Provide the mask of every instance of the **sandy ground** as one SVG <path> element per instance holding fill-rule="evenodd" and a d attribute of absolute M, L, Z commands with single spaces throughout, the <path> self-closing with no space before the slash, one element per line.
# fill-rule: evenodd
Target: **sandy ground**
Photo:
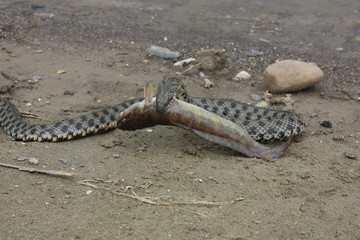
<path fill-rule="evenodd" d="M 22 172 L 14 169 L 0 168 L 0 239 L 348 239 L 360 239 L 360 122 L 360 103 L 341 93 L 345 90 L 357 99 L 360 95 L 360 24 L 359 17 L 360 5 L 357 0 L 341 1 L 330 0 L 308 1 L 216 1 L 212 0 L 192 1 L 109 1 L 58 1 L 28 1 L 2 0 L 0 4 L 0 70 L 19 80 L 30 79 L 33 75 L 43 77 L 36 85 L 18 80 L 13 89 L 0 96 L 9 98 L 20 110 L 38 115 L 43 120 L 27 119 L 30 123 L 46 122 L 70 118 L 141 95 L 145 80 L 151 79 L 156 84 L 165 77 L 178 71 L 171 61 L 152 58 L 145 61 L 145 50 L 154 43 L 183 53 L 183 58 L 194 56 L 200 48 L 225 48 L 229 56 L 226 70 L 206 74 L 216 85 L 206 90 L 197 72 L 182 77 L 191 95 L 197 96 L 234 99 L 255 104 L 250 97 L 251 93 L 261 94 L 265 91 L 261 74 L 267 66 L 277 60 L 298 59 L 317 63 L 325 72 L 325 79 L 314 87 L 291 95 L 296 101 L 295 108 L 306 120 L 306 131 L 300 135 L 281 159 L 271 162 L 245 157 L 235 152 L 207 142 L 181 129 L 157 126 L 150 131 L 123 132 L 119 130 L 74 141 L 58 143 L 14 142 L 7 139 L 4 131 L 0 130 L 0 161 L 4 163 L 77 173 L 69 178 Z M 248 71 L 252 76 L 251 80 L 237 82 L 230 80 L 240 70 Z M 166 203 L 181 202 L 186 204 L 153 205 L 139 201 L 143 197 L 152 197 Z M 133 199 L 113 193 L 122 193 L 126 186 L 131 186 L 139 198 Z M 245 56 L 251 49 L 262 50 L 266 54 L 251 60 Z M 101 179 L 108 182 L 91 182 L 102 189 L 81 185 L 83 180 Z M 217 203 L 228 202 L 226 206 L 206 205 L 204 201 Z M 333 128 L 324 128 L 319 124 L 330 120 Z M 357 154 L 357 159 L 349 159 L 343 155 L 347 153 Z M 28 158 L 39 159 L 38 165 L 30 165 Z M 56 70 L 66 70 L 65 74 L 56 74 Z M 18 161 L 18 157 L 26 157 L 26 161 Z M 138 151 L 144 145 L 147 151 Z M 126 193 L 131 195 L 131 188 Z"/>

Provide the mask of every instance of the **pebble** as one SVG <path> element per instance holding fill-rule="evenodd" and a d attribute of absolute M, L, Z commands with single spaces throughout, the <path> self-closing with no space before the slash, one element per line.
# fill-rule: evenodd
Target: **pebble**
<path fill-rule="evenodd" d="M 204 86 L 205 88 L 209 88 L 214 86 L 214 82 L 206 78 L 204 80 Z"/>
<path fill-rule="evenodd" d="M 269 107 L 269 105 L 266 101 L 262 101 L 258 103 L 254 106 L 259 107 L 265 108 Z"/>
<path fill-rule="evenodd" d="M 258 101 L 262 99 L 262 97 L 256 94 L 250 94 L 252 100 L 257 101 Z"/>
<path fill-rule="evenodd" d="M 256 57 L 264 55 L 264 52 L 262 51 L 252 49 L 247 55 L 249 57 Z"/>
<path fill-rule="evenodd" d="M 29 158 L 29 162 L 30 164 L 37 165 L 39 162 L 39 160 L 35 158 Z"/>
<path fill-rule="evenodd" d="M 23 161 L 27 159 L 26 157 L 19 157 L 18 156 L 17 161 Z"/>
<path fill-rule="evenodd" d="M 323 127 L 328 128 L 332 128 L 332 123 L 329 121 L 323 121 L 320 125 Z"/>
<path fill-rule="evenodd" d="M 232 79 L 236 81 L 237 81 L 250 79 L 251 75 L 247 72 L 245 71 L 241 71 Z"/>
<path fill-rule="evenodd" d="M 323 79 L 324 75 L 322 70 L 318 67 L 313 64 L 308 63 L 294 60 L 284 60 L 273 64 L 267 67 L 263 73 L 265 86 L 273 93 L 280 93 L 296 91 L 300 90 L 305 89 L 312 86 Z"/>
<path fill-rule="evenodd" d="M 151 45 L 147 50 L 146 55 L 149 56 L 156 56 L 165 59 L 176 59 L 180 57 L 182 55 L 178 52 L 175 52 L 170 50 L 170 49 L 157 46 Z"/>
<path fill-rule="evenodd" d="M 314 118 L 318 117 L 318 113 L 312 113 L 310 117 L 313 118 Z"/>
<path fill-rule="evenodd" d="M 140 152 L 146 152 L 147 150 L 147 148 L 145 147 L 141 147 L 137 148 L 137 151 Z"/>
<path fill-rule="evenodd" d="M 60 159 L 58 160 L 60 163 L 67 164 L 68 164 L 68 161 L 65 159 Z"/>
<path fill-rule="evenodd" d="M 9 91 L 14 85 L 14 81 L 11 80 L 4 77 L 4 73 L 0 74 L 0 93 L 5 93 Z"/>
<path fill-rule="evenodd" d="M 346 152 L 345 151 L 344 156 L 350 159 L 357 159 L 357 154 L 352 153 L 348 153 Z"/>

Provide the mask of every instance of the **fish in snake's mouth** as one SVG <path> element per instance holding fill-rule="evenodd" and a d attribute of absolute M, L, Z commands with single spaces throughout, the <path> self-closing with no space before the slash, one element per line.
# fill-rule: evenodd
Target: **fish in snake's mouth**
<path fill-rule="evenodd" d="M 175 90 L 179 84 L 178 80 L 167 79 L 163 84 L 159 86 L 157 96 L 153 98 L 153 86 L 149 81 L 144 89 L 144 100 L 133 105 L 121 113 L 118 119 L 118 128 L 125 130 L 134 130 L 157 125 L 171 125 L 183 128 L 193 132 L 206 140 L 216 143 L 240 152 L 249 157 L 270 158 L 277 158 L 281 156 L 284 151 L 288 148 L 291 142 L 291 137 L 288 142 L 278 147 L 270 148 L 257 142 L 240 126 L 232 122 L 206 110 L 190 103 L 177 99 L 178 95 Z"/>

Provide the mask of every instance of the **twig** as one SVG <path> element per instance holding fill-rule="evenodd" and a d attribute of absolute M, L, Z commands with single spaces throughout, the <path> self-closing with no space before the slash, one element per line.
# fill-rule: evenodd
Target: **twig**
<path fill-rule="evenodd" d="M 351 99 L 355 100 L 356 101 L 360 101 L 360 99 L 355 97 L 347 91 L 343 89 L 342 92 L 342 93 Z"/>
<path fill-rule="evenodd" d="M 39 169 L 27 167 L 14 165 L 10 164 L 2 163 L 0 163 L 0 166 L 17 169 L 21 171 L 25 171 L 33 173 L 40 173 L 52 175 L 57 176 L 67 177 L 71 177 L 74 175 L 76 175 L 76 173 L 72 173 L 63 171 L 51 170 Z"/>
<path fill-rule="evenodd" d="M 194 65 L 189 66 L 189 67 L 182 72 L 180 73 L 183 74 L 198 66 L 201 66 L 199 65 L 203 64 L 203 62 L 200 62 Z"/>
<path fill-rule="evenodd" d="M 107 191 L 115 195 L 117 195 L 133 199 L 142 202 L 153 205 L 192 205 L 215 206 L 224 206 L 233 204 L 239 201 L 242 201 L 246 199 L 244 198 L 240 198 L 225 202 L 220 202 L 198 201 L 190 202 L 184 201 L 161 201 L 163 202 L 159 201 L 166 198 L 167 197 L 146 197 L 140 196 L 135 192 L 133 187 L 131 186 L 126 186 L 124 191 L 122 192 L 114 191 L 109 188 L 105 187 L 100 187 L 93 183 L 101 182 L 102 183 L 118 183 L 118 181 L 108 181 L 99 179 L 96 179 L 92 180 L 87 180 L 79 181 L 80 184 L 86 186 L 96 189 Z M 131 194 L 125 193 L 130 189 L 131 193 Z"/>

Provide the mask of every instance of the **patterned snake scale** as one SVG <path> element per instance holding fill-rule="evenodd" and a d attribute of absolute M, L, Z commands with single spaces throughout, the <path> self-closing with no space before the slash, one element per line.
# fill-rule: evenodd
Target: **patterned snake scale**
<path fill-rule="evenodd" d="M 29 125 L 24 122 L 15 106 L 11 102 L 4 98 L 0 98 L 0 124 L 8 134 L 18 140 L 25 141 L 51 141 L 55 142 L 75 139 L 87 136 L 92 134 L 104 132 L 116 128 L 118 115 L 133 104 L 143 100 L 143 98 L 127 100 L 119 104 L 71 119 L 48 124 L 41 124 Z M 235 123 L 245 129 L 253 139 L 262 141 L 265 140 L 281 139 L 301 132 L 305 126 L 303 119 L 295 112 L 291 112 L 265 108 L 260 108 L 244 103 L 228 100 L 194 97 L 192 100 L 192 104 L 196 105 L 208 111 L 216 114 Z"/>

